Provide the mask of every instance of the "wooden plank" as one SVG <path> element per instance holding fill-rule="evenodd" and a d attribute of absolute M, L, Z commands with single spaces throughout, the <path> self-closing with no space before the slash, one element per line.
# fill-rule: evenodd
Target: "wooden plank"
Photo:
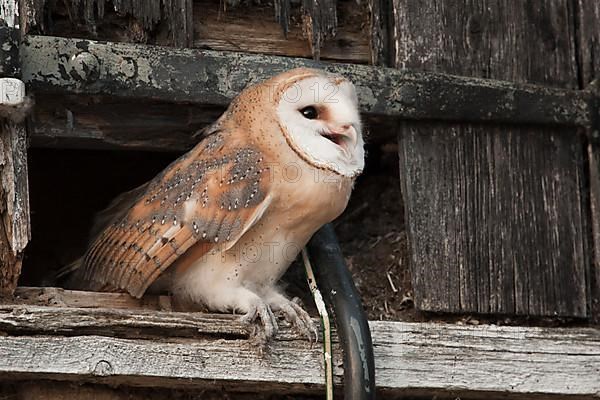
<path fill-rule="evenodd" d="M 76 335 L 97 334 L 112 336 L 138 338 L 148 338 L 164 336 L 173 337 L 194 337 L 206 335 L 219 335 L 234 338 L 248 338 L 251 332 L 251 328 L 232 315 L 189 313 L 163 311 L 99 308 L 60 307 L 17 305 L 0 305 L 0 331 L 23 334 L 23 333 Z M 290 336 L 283 332 L 283 337 Z"/>
<path fill-rule="evenodd" d="M 73 309 L 61 316 L 56 307 L 49 308 L 6 304 L 2 307 L 0 347 L 3 360 L 0 364 L 0 380 L 40 379 L 71 380 L 118 385 L 165 387 L 210 388 L 225 386 L 232 390 L 287 393 L 317 393 L 323 390 L 322 356 L 320 346 L 314 346 L 284 328 L 263 354 L 246 339 L 237 335 L 239 325 L 226 323 L 228 318 L 197 314 L 157 312 L 153 315 L 139 310 L 122 310 L 111 317 L 108 311 L 99 319 L 100 309 L 77 322 L 74 315 L 82 310 Z M 521 399 L 558 397 L 565 398 L 596 398 L 600 390 L 600 330 L 591 328 L 550 328 L 446 325 L 430 323 L 374 322 L 370 323 L 373 335 L 379 394 L 435 396 L 440 394 L 464 397 L 490 395 Z M 97 335 L 118 326 L 122 336 L 134 337 L 136 333 L 157 330 L 161 323 L 166 330 L 161 340 L 124 339 Z M 214 336 L 200 333 L 187 338 L 193 329 L 230 332 L 235 335 Z M 336 357 L 335 382 L 339 386 L 343 371 Z M 70 336 L 56 336 L 53 332 L 68 332 Z M 334 354 L 339 354 L 339 346 L 336 341 Z M 27 337 L 24 332 L 36 334 Z"/>
<path fill-rule="evenodd" d="M 101 308 L 166 311 L 170 311 L 174 308 L 168 296 L 160 296 L 146 295 L 138 300 L 125 293 L 91 292 L 70 290 L 54 287 L 19 287 L 15 290 L 13 298 L 10 300 L 10 304 L 25 305 L 68 307 L 81 308 Z"/>
<path fill-rule="evenodd" d="M 0 177 L 1 181 L 0 194 L 0 295 L 11 295 L 16 287 L 20 273 L 23 257 L 23 252 L 30 238 L 29 202 L 28 193 L 26 146 L 26 134 L 24 125 L 4 120 L 0 122 Z"/>
<path fill-rule="evenodd" d="M 578 62 L 580 87 L 588 89 L 595 95 L 600 96 L 600 8 L 600 3 L 578 0 L 576 4 L 575 11 L 577 28 Z M 592 244 L 594 255 L 590 276 L 591 296 L 591 308 L 592 318 L 596 323 L 600 323 L 600 146 L 598 142 L 600 138 L 600 100 L 599 96 L 595 106 L 597 112 L 595 125 L 588 131 L 592 140 L 588 145 L 589 183 L 591 214 Z"/>
<path fill-rule="evenodd" d="M 600 78 L 600 3 L 596 1 L 577 0 L 575 3 L 575 11 L 577 34 L 578 65 L 580 81 L 580 88 L 586 88 L 589 83 L 596 79 Z"/>
<path fill-rule="evenodd" d="M 592 236 L 592 243 L 594 254 L 590 275 L 591 291 L 591 303 L 590 305 L 593 322 L 600 323 L 600 146 L 596 143 L 589 143 L 588 148 L 589 177 Z"/>
<path fill-rule="evenodd" d="M 392 0 L 369 0 L 369 7 L 371 16 L 370 21 L 370 25 L 371 31 L 370 36 L 371 58 L 371 65 L 389 66 L 392 65 L 393 49 L 390 45 L 390 39 L 393 35 L 393 25 L 392 4 Z"/>
<path fill-rule="evenodd" d="M 404 175 L 402 190 L 408 213 L 415 301 L 421 309 L 435 311 L 586 316 L 587 296 L 585 279 L 588 260 L 584 244 L 588 235 L 581 220 L 590 217 L 583 207 L 584 160 L 579 140 L 559 132 L 529 128 L 430 124 L 407 124 L 402 127 L 400 161 Z"/>
<path fill-rule="evenodd" d="M 308 58 L 312 57 L 311 47 L 302 30 L 300 7 L 295 7 L 291 10 L 293 19 L 286 37 L 274 16 L 272 4 L 247 4 L 241 3 L 235 7 L 227 7 L 224 11 L 222 2 L 211 0 L 194 1 L 195 38 L 193 47 L 223 51 L 241 51 L 245 52 Z M 371 58 L 368 36 L 364 30 L 370 19 L 364 3 L 358 5 L 352 1 L 341 1 L 337 3 L 339 21 L 335 36 L 326 40 L 320 51 L 320 59 L 367 64 Z"/>
<path fill-rule="evenodd" d="M 190 149 L 197 141 L 193 136 L 198 130 L 215 121 L 225 109 L 221 106 L 202 106 L 187 104 L 174 104 L 150 100 L 136 101 L 105 96 L 86 96 L 82 95 L 60 96 L 53 94 L 37 93 L 36 98 L 36 107 L 33 114 L 33 123 L 31 129 L 31 147 L 83 148 L 104 149 L 110 148 L 161 151 L 184 151 Z"/>
<path fill-rule="evenodd" d="M 17 95 L 19 101 L 14 105 L 5 103 L 7 92 L 14 90 L 14 84 L 8 83 L 0 88 L 3 96 L 0 106 L 0 170 L 0 296 L 10 296 L 16 288 L 21 269 L 23 257 L 23 252 L 31 236 L 29 214 L 29 195 L 27 175 L 26 127 L 22 122 L 28 108 L 27 101 L 22 94 Z M 4 33 L 0 35 L 4 40 L 0 41 L 3 51 L 7 50 L 8 67 L 0 68 L 1 77 L 18 77 L 20 73 L 18 46 L 15 41 L 18 40 L 19 16 L 18 2 L 14 0 L 0 0 L 0 19 L 7 24 L 1 28 Z"/>
<path fill-rule="evenodd" d="M 170 33 L 173 45 L 179 47 L 191 47 L 193 43 L 194 23 L 193 0 L 163 0 L 163 6 L 165 14 L 165 20 L 168 21 Z M 144 9 L 143 3 L 131 2 L 138 7 L 136 8 Z"/>
<path fill-rule="evenodd" d="M 530 123 L 588 126 L 591 120 L 590 99 L 588 93 L 584 93 L 437 74 L 427 74 L 350 64 L 323 64 L 308 60 L 282 57 L 158 47 L 28 35 L 21 49 L 23 60 L 23 78 L 35 91 L 99 94 L 130 98 L 142 98 L 225 106 L 247 85 L 261 81 L 286 70 L 297 67 L 316 67 L 344 75 L 355 83 L 362 112 L 372 115 L 416 119 L 483 121 L 496 121 L 516 124 L 525 122 Z M 83 77 L 78 73 L 62 73 L 62 71 L 88 71 Z M 72 62 L 65 55 L 83 55 Z M 77 63 L 83 60 L 89 60 L 85 69 Z M 93 65 L 94 56 L 98 61 L 98 69 Z"/>
<path fill-rule="evenodd" d="M 400 130 L 400 168 L 412 253 L 413 284 L 417 307 L 423 310 L 557 316 L 586 317 L 589 292 L 586 280 L 590 258 L 586 223 L 590 218 L 583 195 L 585 178 L 583 139 L 573 135 L 577 130 L 502 126 L 493 127 L 471 124 L 421 124 L 405 123 Z M 556 0 L 534 3 L 529 2 L 491 1 L 467 2 L 464 7 L 452 2 L 433 0 L 418 4 L 405 0 L 394 0 L 397 31 L 396 44 L 396 67 L 413 68 L 569 88 L 578 87 L 572 10 L 566 0 Z"/>
<path fill-rule="evenodd" d="M 185 104 L 176 104 L 160 101 L 127 99 L 105 96 L 68 95 L 62 96 L 56 94 L 36 93 L 36 106 L 33 111 L 29 137 L 31 147 L 139 150 L 181 152 L 189 149 L 198 142 L 194 135 L 198 130 L 215 121 L 225 109 L 220 106 Z M 369 144 L 387 142 L 395 139 L 395 123 L 373 115 L 364 117 L 364 124 L 369 127 Z"/>

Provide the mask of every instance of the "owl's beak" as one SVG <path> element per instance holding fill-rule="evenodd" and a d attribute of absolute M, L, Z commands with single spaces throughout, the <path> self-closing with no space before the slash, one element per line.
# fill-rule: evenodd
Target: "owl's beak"
<path fill-rule="evenodd" d="M 332 124 L 328 126 L 328 129 L 321 135 L 334 143 L 340 147 L 348 158 L 352 158 L 353 151 L 357 144 L 358 138 L 357 130 L 353 124 L 349 124 L 335 125 Z"/>

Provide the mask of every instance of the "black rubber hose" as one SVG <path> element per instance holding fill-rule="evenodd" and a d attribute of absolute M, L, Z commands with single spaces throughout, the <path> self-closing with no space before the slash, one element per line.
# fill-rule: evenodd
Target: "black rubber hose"
<path fill-rule="evenodd" d="M 344 354 L 344 400 L 368 400 L 375 399 L 375 372 L 372 340 L 367 318 L 364 312 L 360 298 L 344 259 L 335 233 L 331 224 L 327 224 L 314 235 L 306 247 L 313 267 L 317 285 L 329 309 L 333 316 Z"/>

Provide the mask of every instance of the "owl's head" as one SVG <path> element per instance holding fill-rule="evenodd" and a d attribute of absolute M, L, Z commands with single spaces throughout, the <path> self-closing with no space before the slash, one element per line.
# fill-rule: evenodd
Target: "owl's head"
<path fill-rule="evenodd" d="M 364 167 L 364 144 L 356 91 L 354 85 L 343 77 L 318 70 L 304 69 L 295 69 L 275 77 L 264 84 L 270 85 L 270 90 L 274 97 L 277 115 L 282 132 L 288 143 L 299 156 L 311 165 L 328 170 L 347 177 L 353 177 L 361 173 Z"/>

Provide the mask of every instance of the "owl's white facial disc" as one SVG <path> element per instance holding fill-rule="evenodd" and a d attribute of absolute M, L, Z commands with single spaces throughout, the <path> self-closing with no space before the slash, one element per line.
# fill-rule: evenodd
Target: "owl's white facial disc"
<path fill-rule="evenodd" d="M 364 144 L 355 88 L 349 81 L 324 74 L 303 79 L 295 83 L 285 90 L 280 99 L 277 109 L 278 115 L 288 141 L 294 150 L 306 161 L 312 165 L 330 170 L 347 177 L 353 177 L 361 173 L 364 167 Z"/>

